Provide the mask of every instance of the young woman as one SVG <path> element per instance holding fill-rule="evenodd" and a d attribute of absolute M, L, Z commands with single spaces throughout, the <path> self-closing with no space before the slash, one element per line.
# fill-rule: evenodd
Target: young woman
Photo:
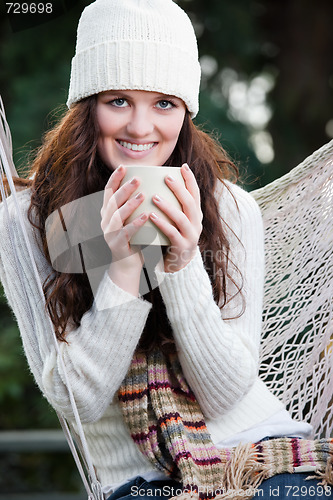
<path fill-rule="evenodd" d="M 239 172 L 220 146 L 191 122 L 197 113 L 200 72 L 195 34 L 187 16 L 172 0 L 98 0 L 85 9 L 79 22 L 76 54 L 73 60 L 67 114 L 46 136 L 18 198 L 24 214 L 48 308 L 41 307 L 27 251 L 21 238 L 14 204 L 9 202 L 9 219 L 1 209 L 0 272 L 7 298 L 16 316 L 30 368 L 40 388 L 54 408 L 77 430 L 61 364 L 52 342 L 48 319 L 50 315 L 59 342 L 60 350 L 84 428 L 92 460 L 106 497 L 113 499 L 132 496 L 168 498 L 186 491 L 205 499 L 227 495 L 247 497 L 229 488 L 258 485 L 258 480 L 272 476 L 260 485 L 257 495 L 267 498 L 274 487 L 281 499 L 288 495 L 284 485 L 305 485 L 316 490 L 308 498 L 321 497 L 317 479 L 304 482 L 309 473 L 289 474 L 294 466 L 317 463 L 320 450 L 310 446 L 311 426 L 293 421 L 282 404 L 258 378 L 264 267 L 263 230 L 260 211 L 253 198 L 234 183 Z M 113 258 L 94 295 L 86 274 L 65 273 L 52 269 L 45 228 L 47 217 L 70 202 L 104 190 L 100 213 L 100 227 Z M 140 214 L 131 224 L 125 221 L 143 201 L 145 193 L 129 198 L 140 184 L 140 176 L 120 185 L 129 165 L 181 166 L 184 186 L 169 175 L 164 181 L 179 201 L 182 209 L 174 209 L 156 194 L 152 200 L 174 223 L 165 222 L 153 212 Z M 142 296 L 139 291 L 145 258 L 140 248 L 130 245 L 130 239 L 149 219 L 169 238 L 171 245 L 163 249 L 163 265 L 154 269 L 160 286 Z M 241 443 L 259 443 L 254 452 L 266 455 L 257 463 L 274 465 L 270 474 L 260 475 L 257 467 L 249 480 L 248 465 L 254 457 L 246 446 L 226 478 L 233 447 Z M 24 293 L 9 245 L 14 244 L 28 294 Z M 27 301 L 34 312 L 33 322 L 25 312 Z M 11 228 L 15 241 L 7 238 Z M 303 437 L 307 451 L 299 444 Z M 292 451 L 297 449 L 297 465 Z M 271 441 L 275 451 L 269 455 Z"/>

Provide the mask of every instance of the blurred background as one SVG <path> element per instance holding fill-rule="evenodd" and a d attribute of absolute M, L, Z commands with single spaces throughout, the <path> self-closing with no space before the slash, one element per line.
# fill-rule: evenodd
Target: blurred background
<path fill-rule="evenodd" d="M 265 185 L 288 172 L 307 156 L 333 138 L 333 4 L 331 0 L 232 0 L 179 0 L 179 4 L 191 17 L 197 34 L 203 75 L 199 114 L 195 122 L 218 135 L 222 144 L 239 166 L 244 187 L 249 191 Z M 91 2 L 80 0 L 51 0 L 52 12 L 47 14 L 7 14 L 8 6 L 3 0 L 0 7 L 0 88 L 13 138 L 15 164 L 23 176 L 31 153 L 40 144 L 42 135 L 55 121 L 64 108 L 67 97 L 71 59 L 74 54 L 77 24 L 82 8 Z M 59 429 L 56 416 L 35 386 L 24 359 L 17 329 L 4 298 L 0 294 L 0 498 L 10 500 L 47 499 L 84 499 L 78 476 L 61 434 L 48 431 Z M 31 430 L 45 430 L 45 434 L 32 434 Z"/>

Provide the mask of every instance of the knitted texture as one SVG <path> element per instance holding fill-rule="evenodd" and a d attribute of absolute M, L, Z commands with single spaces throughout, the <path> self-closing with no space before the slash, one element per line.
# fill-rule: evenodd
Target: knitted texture
<path fill-rule="evenodd" d="M 87 96 L 108 90 L 126 89 L 154 91 L 181 98 L 185 103 L 193 118 L 198 113 L 198 97 L 201 71 L 198 59 L 198 50 L 195 34 L 191 23 L 186 13 L 171 0 L 97 0 L 84 9 L 78 25 L 76 53 L 72 61 L 70 85 L 67 104 L 69 108 L 73 103 Z"/>
<path fill-rule="evenodd" d="M 193 393 L 187 384 L 176 354 L 166 358 L 158 349 L 149 354 L 136 353 L 118 394 L 124 417 L 134 441 L 140 450 L 153 464 L 156 468 L 182 483 L 185 497 L 198 498 L 202 500 L 217 498 L 237 498 L 237 493 L 242 498 L 251 498 L 255 490 L 263 480 L 284 472 L 292 473 L 310 471 L 314 471 L 323 477 L 323 483 L 332 482 L 333 439 L 327 439 L 312 441 L 290 438 L 273 439 L 255 444 L 241 445 L 233 449 L 217 450 L 210 437 L 200 407 Z"/>
<path fill-rule="evenodd" d="M 210 487 L 212 484 L 217 486 L 222 470 L 218 451 L 211 441 L 202 413 L 193 393 L 186 383 L 176 356 L 172 356 L 169 364 L 161 352 L 155 351 L 147 356 L 143 354 L 136 354 L 131 364 L 131 368 L 120 389 L 119 396 L 125 419 L 129 426 L 132 438 L 139 447 L 140 451 L 149 458 L 156 467 L 172 477 L 181 481 L 187 489 L 197 491 L 199 485 Z M 166 447 L 164 451 L 161 442 L 165 443 Z M 194 446 L 199 442 L 201 446 Z"/>

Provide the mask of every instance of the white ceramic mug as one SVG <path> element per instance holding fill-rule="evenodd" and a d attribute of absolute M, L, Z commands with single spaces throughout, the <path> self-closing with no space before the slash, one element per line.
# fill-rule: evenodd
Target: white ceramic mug
<path fill-rule="evenodd" d="M 180 203 L 165 182 L 165 176 L 172 175 L 176 180 L 185 184 L 179 167 L 163 166 L 150 166 L 128 165 L 126 167 L 127 171 L 121 185 L 130 180 L 134 177 L 138 177 L 141 181 L 139 186 L 132 195 L 131 198 L 140 192 L 145 195 L 145 199 L 126 221 L 130 222 L 144 212 L 149 213 L 154 212 L 160 217 L 174 224 L 152 201 L 152 197 L 156 194 L 160 195 L 165 200 L 169 203 L 182 210 Z M 134 245 L 155 245 L 166 246 L 170 245 L 170 241 L 158 227 L 149 219 L 145 223 L 131 239 L 130 243 Z"/>

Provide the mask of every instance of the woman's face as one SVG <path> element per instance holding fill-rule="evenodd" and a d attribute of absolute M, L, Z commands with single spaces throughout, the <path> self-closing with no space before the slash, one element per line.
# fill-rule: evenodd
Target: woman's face
<path fill-rule="evenodd" d="M 184 102 L 178 98 L 155 92 L 136 90 L 113 90 L 100 93 L 97 98 L 97 118 L 100 130 L 98 149 L 101 157 L 110 169 L 116 169 L 120 164 L 153 165 L 160 166 L 164 164 L 174 150 L 184 119 L 186 108 Z"/>

